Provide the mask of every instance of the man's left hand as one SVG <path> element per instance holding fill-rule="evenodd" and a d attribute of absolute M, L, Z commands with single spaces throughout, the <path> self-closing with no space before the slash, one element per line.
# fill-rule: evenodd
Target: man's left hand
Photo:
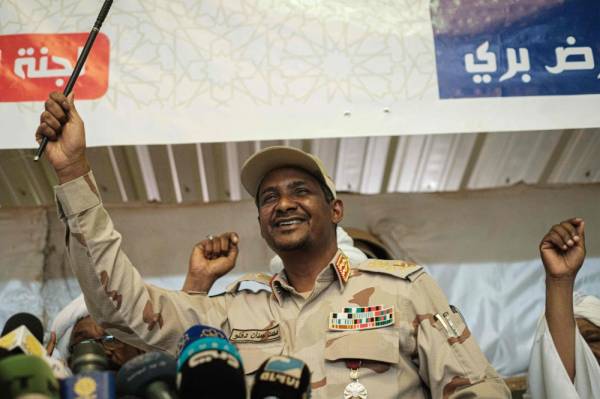
<path fill-rule="evenodd" d="M 230 271 L 235 267 L 238 251 L 239 236 L 234 232 L 227 232 L 215 237 L 211 236 L 204 240 L 199 242 L 193 249 L 190 257 L 188 271 L 182 290 L 188 292 L 192 291 L 197 292 L 208 292 L 216 280 Z"/>

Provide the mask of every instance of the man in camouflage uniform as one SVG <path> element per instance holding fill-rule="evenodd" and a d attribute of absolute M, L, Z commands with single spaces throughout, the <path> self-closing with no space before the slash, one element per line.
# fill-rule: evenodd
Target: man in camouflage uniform
<path fill-rule="evenodd" d="M 334 185 L 317 159 L 299 150 L 281 147 L 261 151 L 247 161 L 242 170 L 242 184 L 256 200 L 261 235 L 284 262 L 285 270 L 269 280 L 261 275 L 246 276 L 229 287 L 223 295 L 209 298 L 206 294 L 170 291 L 146 284 L 121 249 L 121 239 L 104 207 L 85 156 L 85 138 L 83 124 L 71 98 L 53 92 L 46 103 L 36 135 L 38 142 L 44 136 L 49 138 L 46 154 L 60 181 L 56 194 L 59 213 L 66 226 L 68 253 L 91 314 L 102 326 L 121 340 L 144 349 L 175 352 L 178 339 L 189 326 L 199 323 L 220 327 L 239 348 L 247 375 L 251 374 L 270 356 L 282 354 L 304 359 L 312 372 L 311 381 L 314 398 L 367 398 L 404 398 L 510 397 L 507 387 L 488 363 L 458 312 L 450 307 L 443 293 L 420 266 L 399 261 L 371 260 L 358 265 L 350 265 L 347 256 L 337 248 L 335 230 L 343 215 L 343 204 L 336 196 Z M 237 236 L 223 236 L 209 247 L 197 246 L 191 258 L 199 267 L 217 274 L 231 268 L 237 256 Z M 240 283 L 250 279 L 263 283 L 267 289 L 256 293 L 240 289 Z"/>

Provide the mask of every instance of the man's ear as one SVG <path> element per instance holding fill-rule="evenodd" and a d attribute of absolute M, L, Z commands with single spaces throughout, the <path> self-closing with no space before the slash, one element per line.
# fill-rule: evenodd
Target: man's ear
<path fill-rule="evenodd" d="M 332 223 L 337 224 L 343 219 L 344 213 L 344 205 L 342 200 L 340 199 L 334 199 L 331 203 L 331 211 Z"/>

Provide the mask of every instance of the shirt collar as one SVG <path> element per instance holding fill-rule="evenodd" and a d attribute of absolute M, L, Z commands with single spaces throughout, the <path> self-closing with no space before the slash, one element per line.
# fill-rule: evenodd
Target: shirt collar
<path fill-rule="evenodd" d="M 321 282 L 325 282 L 337 279 L 340 289 L 343 290 L 348 280 L 351 276 L 351 270 L 348 256 L 339 248 L 332 259 L 328 264 L 328 266 L 324 268 L 318 276 L 315 283 Z M 293 292 L 294 288 L 290 284 L 284 269 L 272 277 L 270 281 L 271 291 L 280 305 L 283 298 L 284 292 Z"/>

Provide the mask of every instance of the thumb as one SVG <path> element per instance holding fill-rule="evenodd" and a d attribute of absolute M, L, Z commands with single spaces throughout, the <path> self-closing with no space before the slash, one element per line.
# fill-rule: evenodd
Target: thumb
<path fill-rule="evenodd" d="M 234 232 L 233 232 L 229 234 L 229 239 L 231 243 L 235 246 L 237 246 L 239 242 L 239 236 Z"/>
<path fill-rule="evenodd" d="M 69 106 L 69 115 L 71 118 L 71 115 L 76 117 L 79 118 L 79 115 L 74 103 L 75 97 L 75 95 L 73 91 L 67 96 L 67 98 Z"/>
<path fill-rule="evenodd" d="M 235 233 L 230 236 L 230 240 L 232 244 L 227 255 L 227 258 L 234 261 L 236 260 L 239 252 L 239 250 L 237 243 L 238 245 L 239 239 L 236 234 L 234 239 L 234 236 Z"/>
<path fill-rule="evenodd" d="M 577 234 L 579 235 L 580 239 L 578 243 L 576 243 L 585 249 L 585 223 L 581 218 L 581 220 L 578 226 L 577 227 Z"/>

